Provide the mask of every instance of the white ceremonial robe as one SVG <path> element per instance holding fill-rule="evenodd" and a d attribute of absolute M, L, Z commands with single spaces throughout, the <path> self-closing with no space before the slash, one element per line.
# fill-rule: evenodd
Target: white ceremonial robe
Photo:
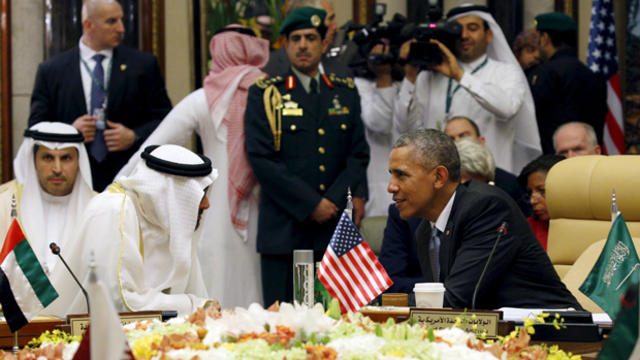
<path fill-rule="evenodd" d="M 485 60 L 486 55 L 471 63 L 459 63 L 465 72 L 460 82 L 460 89 L 453 95 L 450 110 L 450 116 L 464 116 L 473 120 L 478 126 L 481 134 L 486 140 L 486 145 L 491 151 L 495 159 L 496 166 L 510 172 L 519 172 L 523 161 L 514 155 L 516 135 L 516 125 L 513 118 L 521 108 L 527 92 L 528 85 L 520 69 L 514 65 L 496 61 L 490 58 L 485 65 L 472 75 L 471 72 Z M 443 130 L 446 123 L 446 103 L 449 78 L 436 71 L 420 71 L 414 85 L 404 78 L 394 108 L 394 127 L 399 135 L 418 128 L 433 128 Z M 458 82 L 452 80 L 451 93 L 456 88 Z M 535 114 L 532 114 L 531 121 L 535 123 Z"/>
<path fill-rule="evenodd" d="M 246 307 L 254 302 L 262 304 L 262 296 L 260 264 L 260 257 L 256 250 L 256 243 L 258 212 L 258 186 L 250 200 L 247 232 L 242 233 L 235 229 L 231 221 L 228 194 L 229 169 L 226 139 L 226 126 L 223 121 L 217 132 L 214 126 L 204 90 L 198 89 L 181 100 L 165 118 L 140 149 L 153 144 L 185 144 L 194 131 L 201 136 L 204 155 L 210 158 L 219 175 L 214 185 L 210 187 L 207 195 L 211 206 L 203 215 L 202 234 L 198 250 L 204 280 L 210 298 L 218 300 L 223 308 Z M 137 152 L 116 178 L 124 174 L 129 174 L 139 159 Z"/>
<path fill-rule="evenodd" d="M 388 212 L 388 206 L 392 201 L 392 197 L 387 188 L 390 177 L 388 170 L 389 157 L 393 144 L 393 133 L 394 129 L 392 125 L 393 115 L 393 104 L 400 84 L 394 83 L 392 87 L 382 88 L 377 88 L 376 81 L 363 78 L 355 78 L 355 84 L 361 97 L 361 117 L 365 127 L 365 136 L 370 148 L 370 160 L 367 170 L 368 193 L 369 197 L 365 205 L 365 216 L 386 216 Z"/>
<path fill-rule="evenodd" d="M 119 312 L 151 310 L 176 310 L 179 316 L 189 315 L 207 302 L 206 291 L 202 283 L 196 245 L 191 247 L 191 267 L 185 283 L 175 283 L 168 287 L 164 286 L 172 261 L 171 252 L 153 251 L 153 259 L 148 258 L 151 249 L 169 243 L 169 234 L 159 230 L 156 226 L 145 222 L 145 218 L 140 209 L 144 206 L 134 194 L 124 191 L 119 184 L 114 183 L 89 203 L 79 229 L 79 238 L 84 239 L 83 248 L 74 254 L 85 260 L 84 268 L 94 259 L 98 277 L 103 281 L 116 307 Z M 84 298 L 75 297 L 74 308 L 84 303 Z M 80 277 L 87 283 L 89 269 L 85 269 Z M 157 268 L 159 263 L 167 264 L 164 268 Z"/>

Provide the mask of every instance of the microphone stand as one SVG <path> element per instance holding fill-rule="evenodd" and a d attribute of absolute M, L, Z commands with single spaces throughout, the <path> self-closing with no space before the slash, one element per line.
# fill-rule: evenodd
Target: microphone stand
<path fill-rule="evenodd" d="M 493 247 L 489 255 L 482 272 L 481 272 L 472 297 L 472 309 L 476 308 L 475 304 L 477 295 L 482 281 L 485 274 L 488 268 L 490 262 L 496 250 L 498 244 L 503 234 L 505 234 L 507 230 L 507 225 L 506 221 L 503 221 L 498 229 L 498 235 Z"/>
<path fill-rule="evenodd" d="M 88 294 L 77 278 L 64 259 L 60 253 L 60 248 L 55 242 L 51 242 L 49 246 L 53 254 L 58 256 L 66 268 L 77 284 L 81 290 L 85 298 L 87 307 L 87 312 L 90 313 L 90 307 Z"/>

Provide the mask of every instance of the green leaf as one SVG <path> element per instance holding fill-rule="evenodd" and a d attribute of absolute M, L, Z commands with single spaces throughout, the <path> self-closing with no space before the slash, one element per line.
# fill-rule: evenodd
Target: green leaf
<path fill-rule="evenodd" d="M 380 324 L 381 323 L 376 323 L 375 330 L 375 334 L 376 336 L 381 337 L 383 336 L 382 327 Z"/>
<path fill-rule="evenodd" d="M 340 305 L 338 300 L 334 298 L 335 299 L 332 299 L 330 304 L 329 306 L 328 315 L 332 318 L 336 320 L 340 319 L 341 318 L 341 314 Z"/>

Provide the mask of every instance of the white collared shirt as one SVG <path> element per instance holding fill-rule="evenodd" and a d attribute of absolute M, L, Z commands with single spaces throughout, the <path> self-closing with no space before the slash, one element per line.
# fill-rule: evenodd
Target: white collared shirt
<path fill-rule="evenodd" d="M 92 73 L 96 65 L 96 61 L 92 58 L 95 54 L 99 53 L 105 56 L 102 62 L 105 76 L 109 73 L 107 67 L 111 62 L 113 53 L 113 49 L 107 49 L 96 52 L 85 44 L 83 42 L 82 36 L 79 42 L 79 47 L 80 59 L 79 63 L 82 83 L 88 115 L 90 113 L 92 80 L 91 75 L 87 70 L 83 63 L 84 60 Z M 104 84 L 108 83 L 106 78 Z"/>
<path fill-rule="evenodd" d="M 435 223 L 435 227 L 440 231 L 444 233 L 445 228 L 450 216 L 456 192 L 454 192 L 446 205 L 443 210 L 440 214 Z M 432 223 L 432 226 L 434 226 L 434 223 Z"/>

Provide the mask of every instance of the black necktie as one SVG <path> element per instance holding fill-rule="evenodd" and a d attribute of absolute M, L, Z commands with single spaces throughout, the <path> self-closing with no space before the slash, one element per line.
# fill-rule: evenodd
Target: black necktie
<path fill-rule="evenodd" d="M 310 85 L 310 94 L 318 94 L 318 82 L 315 78 L 311 78 Z"/>

